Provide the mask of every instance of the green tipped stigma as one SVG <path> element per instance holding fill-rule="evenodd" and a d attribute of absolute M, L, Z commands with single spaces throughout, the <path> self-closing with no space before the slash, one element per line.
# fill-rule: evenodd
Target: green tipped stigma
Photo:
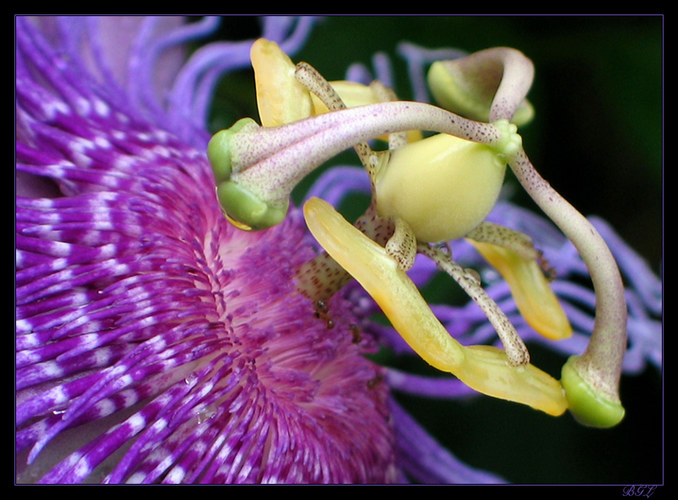
<path fill-rule="evenodd" d="M 288 203 L 275 205 L 269 204 L 245 186 L 236 182 L 232 176 L 239 167 L 232 142 L 232 138 L 238 133 L 247 129 L 260 127 L 250 118 L 239 119 L 231 128 L 217 132 L 208 143 L 207 155 L 211 165 L 217 187 L 217 196 L 221 207 L 227 217 L 236 227 L 246 230 L 257 230 L 266 229 L 282 222 L 286 216 L 288 208 Z"/>
<path fill-rule="evenodd" d="M 231 134 L 230 130 L 222 130 L 212 137 L 208 144 L 207 155 L 210 162 L 216 183 L 220 183 L 229 179 L 232 172 L 232 167 L 231 154 L 229 144 Z"/>
<path fill-rule="evenodd" d="M 207 149 L 207 155 L 213 171 L 216 183 L 218 184 L 230 179 L 236 161 L 233 157 L 234 153 L 231 142 L 231 138 L 236 134 L 246 128 L 256 128 L 259 126 L 250 118 L 244 118 L 239 120 L 230 128 L 219 131 L 210 139 Z"/>
<path fill-rule="evenodd" d="M 565 391 L 570 411 L 578 422 L 591 427 L 608 428 L 615 426 L 624 418 L 625 410 L 619 401 L 612 401 L 595 390 L 579 373 L 575 367 L 575 363 L 579 356 L 571 356 L 563 366 L 561 376 L 561 383 Z"/>
<path fill-rule="evenodd" d="M 217 185 L 217 197 L 224 212 L 234 225 L 244 230 L 260 230 L 269 228 L 282 222 L 286 216 L 288 208 L 288 203 L 284 206 L 272 206 L 263 201 L 256 195 L 243 186 L 237 184 L 230 179 Z"/>
<path fill-rule="evenodd" d="M 444 108 L 473 120 L 488 122 L 490 118 L 490 108 L 496 87 L 492 85 L 492 81 L 483 74 L 467 74 L 464 68 L 460 66 L 458 60 L 450 61 L 437 61 L 432 64 L 427 75 L 428 83 L 434 98 L 438 104 Z M 530 122 L 534 115 L 534 108 L 526 99 L 517 109 L 511 120 L 516 125 L 521 126 Z"/>

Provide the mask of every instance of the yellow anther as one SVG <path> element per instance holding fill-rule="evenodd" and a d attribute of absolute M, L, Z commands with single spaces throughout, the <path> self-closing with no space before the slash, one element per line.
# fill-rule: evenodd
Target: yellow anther
<path fill-rule="evenodd" d="M 491 396 L 525 404 L 553 415 L 560 415 L 566 410 L 567 404 L 560 382 L 532 365 L 516 367 L 510 366 L 504 352 L 497 348 L 486 346 L 465 347 L 455 340 L 437 319 L 409 277 L 388 254 L 385 249 L 370 239 L 349 223 L 327 203 L 317 198 L 311 198 L 304 204 L 304 215 L 310 231 L 331 257 L 349 272 L 377 302 L 393 326 L 414 351 L 433 367 L 453 374 L 474 389 Z"/>
<path fill-rule="evenodd" d="M 300 120 L 311 116 L 313 107 L 310 93 L 295 77 L 295 65 L 276 43 L 265 39 L 258 39 L 253 43 L 250 53 L 251 61 L 255 76 L 257 101 L 261 123 L 265 127 L 273 127 Z"/>
<path fill-rule="evenodd" d="M 516 251 L 493 244 L 469 240 L 490 265 L 496 269 L 508 283 L 517 306 L 525 320 L 539 333 L 545 337 L 553 340 L 557 340 L 569 337 L 572 333 L 572 328 L 567 317 L 536 260 L 523 258 Z"/>
<path fill-rule="evenodd" d="M 493 150 L 484 145 L 445 134 L 438 134 L 413 143 L 408 144 L 392 152 L 387 166 L 380 172 L 376 184 L 377 208 L 380 216 L 400 218 L 409 223 L 419 242 L 436 242 L 453 240 L 464 236 L 484 219 L 495 204 L 504 180 L 506 164 Z"/>

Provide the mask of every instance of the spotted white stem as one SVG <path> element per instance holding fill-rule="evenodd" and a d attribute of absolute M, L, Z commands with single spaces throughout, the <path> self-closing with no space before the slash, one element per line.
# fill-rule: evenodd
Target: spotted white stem
<path fill-rule="evenodd" d="M 469 296 L 482 310 L 494 328 L 503 344 L 509 362 L 513 367 L 529 363 L 529 353 L 524 343 L 511 322 L 481 286 L 480 279 L 476 272 L 465 269 L 457 263 L 452 260 L 450 254 L 437 247 L 424 244 L 418 245 L 418 251 L 435 262 L 439 269 L 452 277 Z"/>
<path fill-rule="evenodd" d="M 413 130 L 430 130 L 449 134 L 483 143 L 498 143 L 505 135 L 493 125 L 469 120 L 429 104 L 405 101 L 395 101 L 344 109 L 320 115 L 278 127 L 261 127 L 255 130 L 251 128 L 245 133 L 234 134 L 231 140 L 233 150 L 240 152 L 239 163 L 233 170 L 232 179 L 249 188 L 262 199 L 272 204 L 285 204 L 291 191 L 301 180 L 329 158 L 364 141 L 392 133 Z"/>
<path fill-rule="evenodd" d="M 618 389 L 623 357 L 626 349 L 627 337 L 626 329 L 627 319 L 627 312 L 622 279 L 614 258 L 606 243 L 589 221 L 557 192 L 535 169 L 524 151 L 520 151 L 508 162 L 518 180 L 535 202 L 563 232 L 572 241 L 588 268 L 596 295 L 596 310 L 594 327 L 589 344 L 585 352 L 574 362 L 580 375 L 600 394 L 612 401 L 619 401 Z"/>

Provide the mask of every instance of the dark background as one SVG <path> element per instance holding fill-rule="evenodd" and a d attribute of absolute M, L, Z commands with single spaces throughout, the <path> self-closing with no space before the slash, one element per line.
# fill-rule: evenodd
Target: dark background
<path fill-rule="evenodd" d="M 535 62 L 536 79 L 529 97 L 536 109 L 535 121 L 520 131 L 526 151 L 541 174 L 584 215 L 598 215 L 611 222 L 621 236 L 645 257 L 655 271 L 661 273 L 663 204 L 663 17 L 653 16 L 329 16 L 316 26 L 303 51 L 292 58 L 311 62 L 328 80 L 342 79 L 346 68 L 355 61 L 370 64 L 372 55 L 379 50 L 391 55 L 395 74 L 401 77 L 395 88 L 401 98 L 411 98 L 405 65 L 395 51 L 399 41 L 408 41 L 430 48 L 453 47 L 471 51 L 502 45 L 520 49 Z M 465 402 L 446 402 L 402 396 L 397 398 L 442 442 L 466 463 L 495 472 L 514 483 L 577 483 L 616 484 L 663 483 L 663 386 L 659 370 L 649 369 L 640 376 L 623 377 L 621 389 L 627 416 L 616 429 L 592 430 L 578 425 L 568 415 L 555 419 L 522 407 L 485 397 Z M 224 128 L 242 116 L 256 116 L 251 74 L 245 70 L 229 77 L 219 91 L 213 128 Z M 257 36 L 256 19 L 237 17 L 225 19 L 220 35 L 231 38 Z M 558 373 L 563 360 L 551 352 L 535 352 L 531 346 L 533 358 L 550 373 Z M 515 201 L 531 206 L 526 196 Z"/>

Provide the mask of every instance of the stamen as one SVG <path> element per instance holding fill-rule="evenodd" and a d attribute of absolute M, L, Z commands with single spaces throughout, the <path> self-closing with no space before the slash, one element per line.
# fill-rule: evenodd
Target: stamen
<path fill-rule="evenodd" d="M 311 97 L 305 87 L 295 80 L 294 76 L 295 66 L 291 60 L 279 47 L 275 42 L 261 38 L 254 42 L 250 52 L 250 56 L 255 77 L 257 100 L 261 124 L 266 127 L 273 127 L 300 120 L 311 115 L 312 107 Z"/>
<path fill-rule="evenodd" d="M 350 279 L 348 272 L 340 278 L 341 274 L 336 263 L 332 263 L 326 254 L 317 257 L 318 262 L 310 263 L 302 269 L 299 275 L 302 292 L 311 297 L 327 297 L 330 292 L 334 293 Z M 299 62 L 296 67 L 295 78 L 322 102 L 327 111 L 336 111 L 346 109 L 346 104 L 334 88 L 317 70 L 307 63 Z M 405 271 L 413 265 L 416 254 L 416 240 L 413 233 L 405 221 L 398 219 L 395 223 L 395 231 L 386 244 L 386 249 Z M 376 177 L 379 171 L 386 163 L 388 152 L 374 152 L 366 141 L 361 141 L 353 147 L 370 178 L 374 197 Z M 374 198 L 372 203 L 357 225 L 364 232 L 377 241 L 383 227 L 392 225 L 375 214 Z M 382 102 L 396 100 L 395 93 L 389 88 L 376 81 L 367 87 L 349 82 L 349 88 L 373 91 L 377 102 Z M 399 146 L 407 141 L 407 131 L 389 135 L 389 146 L 394 145 Z M 369 103 L 375 99 L 369 99 Z"/>
<path fill-rule="evenodd" d="M 304 295 L 314 301 L 328 300 L 342 288 L 351 280 L 351 275 L 340 265 L 326 253 L 322 253 L 302 265 L 296 274 L 297 286 L 298 290 Z"/>
<path fill-rule="evenodd" d="M 320 254 L 301 266 L 296 275 L 297 281 L 297 286 L 301 293 L 313 300 L 327 300 L 352 280 L 351 275 L 325 252 Z M 394 232 L 394 225 L 391 220 L 377 216 L 373 202 L 361 217 L 354 224 L 360 231 L 374 241 L 380 244 L 386 244 Z"/>
<path fill-rule="evenodd" d="M 328 81 L 313 67 L 309 64 L 303 61 L 296 64 L 295 71 L 295 78 L 308 90 L 320 99 L 329 111 L 334 111 L 347 108 L 345 104 L 339 95 Z"/>
<path fill-rule="evenodd" d="M 382 247 L 370 239 L 349 223 L 328 204 L 317 198 L 310 198 L 304 206 L 304 215 L 310 231 L 328 253 L 358 281 L 379 305 L 396 330 L 418 355 L 434 367 L 453 374 L 469 386 L 483 393 L 496 397 L 525 404 L 553 415 L 561 415 L 567 407 L 561 386 L 556 380 L 532 365 L 511 366 L 502 350 L 489 346 L 463 346 L 452 337 L 433 314 L 414 284 Z"/>
<path fill-rule="evenodd" d="M 466 238 L 479 242 L 497 245 L 511 250 L 526 260 L 539 259 L 540 253 L 533 245 L 532 239 L 529 235 L 495 223 L 484 221 L 466 235 Z"/>
<path fill-rule="evenodd" d="M 327 300 L 350 281 L 351 276 L 326 253 L 317 256 L 303 266 L 297 274 L 299 289 L 303 294 L 312 299 Z M 311 92 L 322 104 L 327 109 L 321 109 L 319 105 L 315 105 L 315 112 L 335 111 L 347 108 L 343 100 L 328 81 L 312 66 L 302 61 L 296 64 L 295 78 Z M 374 153 L 364 140 L 353 147 L 370 177 L 373 186 L 376 169 L 378 163 Z"/>

